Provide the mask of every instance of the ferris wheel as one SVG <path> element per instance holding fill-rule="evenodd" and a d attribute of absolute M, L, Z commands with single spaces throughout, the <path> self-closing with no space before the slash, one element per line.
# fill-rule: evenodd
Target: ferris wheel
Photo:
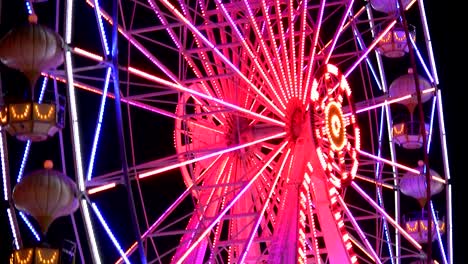
<path fill-rule="evenodd" d="M 64 59 L 52 70 L 42 65 L 40 77 L 55 84 L 49 87 L 57 97 L 66 96 L 68 124 L 54 123 L 54 131 L 38 135 L 34 129 L 25 134 L 12 116 L 2 122 L 4 135 L 32 144 L 60 136 L 60 161 L 72 160 L 67 174 L 75 180 L 78 206 L 67 206 L 75 210 L 53 216 L 71 215 L 77 244 L 76 261 L 85 263 L 430 263 L 452 263 L 451 195 L 442 101 L 424 2 L 382 0 L 358 1 L 287 1 L 215 0 L 181 1 L 163 0 L 98 2 L 100 1 L 27 1 L 30 17 L 41 19 L 41 10 L 50 9 L 66 14 L 55 22 L 63 25 Z M 10 206 L 12 231 L 21 234 L 19 222 L 27 218 L 14 217 L 14 208 Z M 6 200 L 11 200 L 13 191 L 4 190 Z M 18 108 L 16 101 L 3 116 Z M 62 136 L 67 129 L 72 137 Z"/>

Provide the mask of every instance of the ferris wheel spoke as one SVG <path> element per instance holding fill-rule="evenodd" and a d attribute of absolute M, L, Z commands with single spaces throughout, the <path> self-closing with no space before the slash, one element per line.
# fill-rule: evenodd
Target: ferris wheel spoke
<path fill-rule="evenodd" d="M 266 136 L 251 142 L 248 142 L 243 144 L 232 146 L 229 148 L 217 151 L 197 157 L 173 164 L 160 168 L 144 172 L 139 174 L 139 178 L 144 178 L 150 176 L 156 175 L 167 171 L 194 163 L 199 161 L 217 156 L 223 154 L 227 153 L 246 148 L 247 147 L 255 145 L 262 142 L 277 138 L 280 138 L 284 136 L 286 132 L 280 132 L 282 133 L 277 133 Z"/>
<path fill-rule="evenodd" d="M 349 13 L 351 9 L 353 6 L 352 4 L 354 0 L 349 0 L 344 6 L 344 12 L 343 12 L 340 20 L 336 28 L 336 31 L 332 39 L 331 45 L 328 48 L 328 53 L 325 58 L 324 61 L 325 64 L 329 63 L 330 58 L 334 50 L 338 40 L 340 38 L 344 28 L 343 28 L 347 18 L 349 17 Z"/>
<path fill-rule="evenodd" d="M 281 92 L 281 98 L 275 91 L 274 93 L 277 97 L 278 101 L 282 106 L 283 109 L 286 109 L 284 101 L 286 99 L 284 92 L 287 88 L 285 83 L 284 76 L 280 77 L 277 69 L 278 65 L 281 69 L 282 66 L 280 62 L 279 57 L 277 57 L 278 53 L 272 54 L 275 50 L 268 46 L 265 39 L 263 38 L 265 29 L 266 26 L 270 37 L 270 38 L 273 36 L 271 34 L 272 26 L 269 19 L 260 22 L 264 25 L 259 25 L 257 22 L 258 17 L 254 17 L 253 11 L 251 6 L 252 4 L 244 0 L 243 2 L 248 12 L 248 17 L 253 31 L 256 36 L 257 42 L 258 47 L 256 51 L 261 53 L 266 59 L 267 64 L 266 62 L 265 66 L 269 69 L 264 68 L 260 70 L 263 72 L 267 72 L 270 71 L 273 76 L 271 81 L 275 83 L 268 84 L 271 87 L 275 87 L 275 90 Z M 262 3 L 262 8 L 263 12 L 271 10 L 271 8 L 267 9 L 265 7 L 265 3 Z M 269 13 L 265 13 L 266 17 L 269 17 Z M 271 42 L 271 39 L 270 42 L 275 43 L 274 37 Z M 275 66 L 273 59 L 276 61 L 277 65 Z"/>
<path fill-rule="evenodd" d="M 260 97 L 269 108 L 271 108 L 274 113 L 279 116 L 284 116 L 284 114 L 260 89 L 253 83 L 239 70 L 237 66 L 232 63 L 220 50 L 220 49 L 216 47 L 216 43 L 212 43 L 197 27 L 193 24 L 179 11 L 168 1 L 164 0 L 160 2 L 180 21 L 186 25 L 189 30 L 193 33 L 195 37 L 199 38 L 200 42 L 204 44 L 212 53 L 213 51 L 213 56 L 219 57 L 222 61 L 230 70 L 234 71 L 239 78 L 241 80 L 245 83 L 248 88 L 252 89 L 257 92 Z M 236 34 L 240 34 L 239 40 L 245 39 L 245 36 L 242 36 L 235 25 L 230 16 L 225 15 L 232 27 Z M 224 5 L 220 4 L 219 6 L 221 11 L 226 12 Z M 253 52 L 249 49 L 245 50 L 251 53 Z M 264 78 L 265 82 L 269 80 L 269 78 Z M 257 67 L 260 69 L 263 67 Z"/>
<path fill-rule="evenodd" d="M 267 214 L 270 217 L 265 217 L 265 213 L 269 210 L 268 209 L 273 207 L 272 205 L 276 203 L 274 200 L 274 193 L 278 188 L 277 186 L 280 180 L 281 176 L 284 176 L 283 171 L 291 153 L 291 149 L 288 149 L 285 154 L 281 156 L 281 161 L 280 159 L 278 169 L 276 172 L 276 176 L 272 175 L 268 178 L 273 182 L 268 182 L 267 188 L 269 189 L 268 193 L 264 193 L 263 199 L 263 205 L 259 205 L 259 213 L 257 218 L 256 218 L 253 226 L 247 237 L 246 244 L 245 242 L 242 249 L 240 252 L 239 263 L 244 263 L 248 255 L 252 256 L 254 259 L 259 257 L 261 253 L 253 252 L 250 250 L 260 248 L 258 247 L 252 247 L 252 243 L 254 243 L 254 238 L 259 231 L 258 229 L 262 222 L 264 226 L 275 222 L 275 218 L 269 218 L 275 215 L 274 211 Z M 265 184 L 256 184 L 258 185 L 262 185 L 262 190 L 265 186 Z"/>
<path fill-rule="evenodd" d="M 248 182 L 241 187 L 241 188 L 230 201 L 227 201 L 226 206 L 218 214 L 204 229 L 196 238 L 182 255 L 176 261 L 176 263 L 183 263 L 191 253 L 195 250 L 202 240 L 204 240 L 211 231 L 214 226 L 227 214 L 229 210 L 235 206 L 238 201 L 251 187 L 257 180 L 262 173 L 278 154 L 282 152 L 287 143 L 284 143 L 276 149 L 271 153 L 270 152 L 269 158 L 261 168 L 257 172 L 253 173 Z"/>
<path fill-rule="evenodd" d="M 370 197 L 369 197 L 367 193 L 354 182 L 352 182 L 351 185 L 353 188 L 355 190 L 375 209 L 395 228 L 408 240 L 408 242 L 412 244 L 416 249 L 420 250 L 423 248 L 422 247 L 411 235 L 407 233 L 407 231 L 400 226 L 397 221 L 396 221 L 382 208 Z"/>
<path fill-rule="evenodd" d="M 347 215 L 349 220 L 350 220 L 352 225 L 357 232 L 361 240 L 364 244 L 366 248 L 367 252 L 366 254 L 370 256 L 375 263 L 381 263 L 380 259 L 376 252 L 373 248 L 368 239 L 366 235 L 361 228 L 359 224 L 354 217 L 351 212 L 346 203 L 341 195 L 337 195 L 337 198 L 346 215 Z"/>
<path fill-rule="evenodd" d="M 396 22 L 395 19 L 393 22 L 388 25 L 385 29 L 380 32 L 380 35 L 372 41 L 372 42 L 357 58 L 351 65 L 351 66 L 346 69 L 343 73 L 344 76 L 347 77 L 353 72 L 354 72 L 356 67 L 364 60 L 369 56 L 369 53 L 375 49 L 377 45 L 380 41 L 392 28 Z"/>
<path fill-rule="evenodd" d="M 196 90 L 174 83 L 168 81 L 155 76 L 150 74 L 143 71 L 132 68 L 129 68 L 130 72 L 135 74 L 139 76 L 155 82 L 184 92 L 190 93 L 208 100 L 213 101 L 228 108 L 236 110 L 248 115 L 265 121 L 266 122 L 279 125 L 280 126 L 284 126 L 284 123 L 275 119 L 262 115 L 258 114 L 247 109 L 241 107 L 235 104 L 230 103 L 223 101 L 218 98 L 212 97 L 203 93 L 201 93 Z"/>
<path fill-rule="evenodd" d="M 205 38 L 202 33 L 196 30 L 195 26 L 190 24 L 191 28 L 195 30 L 194 35 L 199 37 L 208 44 L 209 49 L 213 49 L 213 58 L 221 58 L 223 62 L 228 64 L 232 68 L 233 68 L 237 75 L 241 77 L 240 79 L 247 83 L 246 89 L 250 89 L 258 95 L 259 94 L 264 98 L 260 98 L 269 109 L 277 115 L 282 116 L 284 115 L 266 96 L 235 67 L 215 46 L 216 44 L 210 43 L 209 39 Z M 136 39 L 131 36 L 131 34 L 119 26 L 119 32 L 147 57 L 171 79 L 178 85 L 180 85 L 180 80 L 171 73 L 169 69 L 139 43 Z M 222 89 L 214 87 L 213 89 L 207 87 L 209 86 L 203 81 L 199 84 L 202 86 L 203 93 L 206 94 L 210 97 L 214 98 L 213 90 L 216 92 L 216 96 L 221 102 L 224 94 L 219 91 Z M 185 58 L 189 60 L 188 62 L 196 69 L 196 63 L 190 60 L 191 56 L 186 54 Z M 169 31 L 172 39 L 175 41 L 177 40 L 175 33 L 170 28 Z M 111 22 L 111 17 L 102 10 L 101 11 L 106 20 Z M 130 72 L 141 72 L 130 66 Z M 174 9 L 171 10 L 180 16 L 178 17 L 184 17 Z M 269 81 L 268 76 L 264 75 L 263 79 Z M 180 47 L 181 43 L 176 41 L 176 46 Z M 198 71 L 198 75 L 203 76 L 202 71 Z M 272 85 L 268 85 L 264 87 L 275 87 Z M 160 18 L 162 21 L 164 16 L 160 15 Z M 157 4 L 152 7 L 157 9 Z M 184 22 L 190 23 L 184 18 Z M 163 22 L 163 24 L 167 24 L 167 21 Z M 93 3 L 87 2 L 92 6 Z M 277 93 L 273 92 L 272 95 Z M 264 71 L 260 71 L 262 74 Z M 227 89 L 225 86 L 223 89 Z M 261 65 L 257 65 L 257 67 Z"/>
<path fill-rule="evenodd" d="M 382 162 L 387 164 L 404 170 L 405 171 L 410 172 L 416 174 L 420 174 L 421 172 L 417 169 L 412 168 L 404 165 L 397 162 L 393 162 L 391 161 L 378 156 L 376 156 L 362 150 L 359 150 L 359 154 L 362 155 L 366 156 L 375 160 L 375 161 Z M 432 179 L 439 182 L 444 183 L 446 182 L 442 179 L 438 177 L 432 176 Z"/>
<path fill-rule="evenodd" d="M 276 23 L 281 15 L 278 11 L 275 15 L 271 13 L 278 8 L 278 6 L 268 6 L 266 2 L 262 0 L 262 9 L 264 14 L 266 15 L 265 18 L 264 26 L 266 29 L 270 40 L 271 50 L 274 54 L 274 57 L 276 61 L 275 64 L 278 69 L 280 76 L 280 81 L 282 85 L 282 89 L 280 89 L 281 94 L 283 98 L 286 102 L 289 98 L 288 94 L 291 81 L 291 77 L 289 69 L 290 66 L 287 52 L 281 52 L 280 47 L 283 46 L 284 40 L 284 32 L 281 23 Z M 277 24 L 279 27 L 277 31 L 280 35 L 280 43 L 276 40 L 275 25 L 273 24 Z M 276 5 L 279 3 L 276 1 Z"/>

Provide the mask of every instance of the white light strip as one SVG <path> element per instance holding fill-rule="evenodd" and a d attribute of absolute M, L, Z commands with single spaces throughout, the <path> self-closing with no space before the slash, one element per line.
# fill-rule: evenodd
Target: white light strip
<path fill-rule="evenodd" d="M 431 70 L 434 76 L 434 80 L 436 84 L 439 84 L 439 82 L 436 65 L 435 62 L 433 51 L 431 39 L 429 31 L 429 27 L 427 21 L 426 13 L 424 5 L 424 1 L 417 1 L 419 5 L 419 8 L 421 17 L 421 21 L 423 25 L 423 31 L 425 38 L 427 47 L 426 47 L 429 57 L 430 62 Z"/>
<path fill-rule="evenodd" d="M 6 159 L 5 153 L 6 147 L 6 141 L 5 132 L 3 131 L 3 127 L 0 126 L 0 150 L 2 170 L 2 178 L 3 186 L 4 200 L 8 202 L 10 197 L 10 187 L 9 174 L 7 170 L 8 165 Z M 17 223 L 16 218 L 12 215 L 11 210 L 15 210 L 10 202 L 9 207 L 11 208 L 7 208 L 7 210 L 9 221 L 10 228 L 12 231 L 14 242 L 16 249 L 19 249 L 22 243 L 17 236 L 17 232 L 19 232 Z"/>
<path fill-rule="evenodd" d="M 75 92 L 75 88 L 73 83 L 72 64 L 71 54 L 69 50 L 65 54 L 65 64 L 67 77 L 68 81 L 67 84 L 70 106 L 70 110 L 71 124 L 73 139 L 73 147 L 75 155 L 76 178 L 78 182 L 78 187 L 81 192 L 85 190 L 81 150 L 81 146 L 79 132 L 80 131 L 79 127 L 77 110 Z"/>
<path fill-rule="evenodd" d="M 444 264 L 448 264 L 447 262 L 447 258 L 445 252 L 442 240 L 441 233 L 439 229 L 439 222 L 435 214 L 435 212 L 432 201 L 428 201 L 430 202 L 430 206 L 432 217 L 433 223 L 431 224 L 428 220 L 428 224 L 432 229 L 432 224 L 436 227 L 433 229 L 435 229 L 437 236 L 437 240 L 439 244 L 439 248 L 441 253 Z"/>
<path fill-rule="evenodd" d="M 72 28 L 73 4 L 74 1 L 72 0 L 67 0 L 66 2 L 65 19 L 66 19 L 65 23 L 65 27 L 64 40 L 67 45 L 71 43 Z"/>
<path fill-rule="evenodd" d="M 84 199 L 80 199 L 81 206 L 84 219 L 88 232 L 88 242 L 90 243 L 93 260 L 93 264 L 101 264 L 101 261 L 98 249 L 96 242 L 95 235 L 90 216 L 87 201 Z"/>
<path fill-rule="evenodd" d="M 0 126 L 1 137 L 0 142 L 0 152 L 2 176 L 3 188 L 3 196 L 5 201 L 8 201 L 9 197 L 9 192 L 7 176 L 6 166 L 7 166 L 5 158 L 5 151 L 4 140 L 5 140 L 3 127 Z"/>
<path fill-rule="evenodd" d="M 74 155 L 75 169 L 75 179 L 77 180 L 80 193 L 84 193 L 85 188 L 81 150 L 81 143 L 79 133 L 80 131 L 78 123 L 78 118 L 75 94 L 76 93 L 74 84 L 71 51 L 72 50 L 66 49 L 64 57 L 67 90 L 69 99 L 69 105 L 72 139 L 72 146 Z M 85 226 L 87 239 L 89 244 L 93 261 L 94 264 L 100 264 L 101 260 L 95 238 L 93 227 L 91 222 L 89 209 L 85 199 L 80 199 L 80 206 Z M 65 42 L 68 46 L 71 43 L 73 14 L 73 0 L 66 0 L 65 27 Z"/>
<path fill-rule="evenodd" d="M 438 90 L 437 93 L 437 107 L 439 119 L 439 125 L 441 141 L 442 151 L 443 152 L 442 159 L 443 164 L 444 168 L 446 182 L 450 182 L 451 177 L 449 163 L 448 164 L 449 159 L 447 149 L 447 144 L 445 124 L 444 116 L 443 111 L 442 99 L 441 90 Z M 453 219 L 452 210 L 452 185 L 447 183 L 446 188 L 446 219 L 447 226 L 446 230 L 447 238 L 447 247 L 449 259 L 448 262 L 451 264 L 453 263 L 453 227 L 452 223 Z"/>
<path fill-rule="evenodd" d="M 14 240 L 14 243 L 15 249 L 19 249 L 20 248 L 16 231 L 14 227 L 15 226 L 14 223 L 12 213 L 10 208 L 7 208 L 8 220 L 9 218 L 10 225 Z"/>
<path fill-rule="evenodd" d="M 79 132 L 78 118 L 77 111 L 75 94 L 75 90 L 72 73 L 72 67 L 71 52 L 66 50 L 65 57 L 65 63 L 67 78 L 67 86 L 69 98 L 69 105 L 71 120 L 71 124 L 73 144 L 72 145 L 75 156 L 74 160 L 75 164 L 76 179 L 78 182 L 78 187 L 80 192 L 85 192 L 85 187 L 82 160 L 80 139 Z M 87 231 L 88 241 L 91 247 L 91 251 L 93 259 L 95 264 L 101 263 L 101 262 L 95 239 L 93 227 L 91 221 L 89 214 L 89 210 L 85 200 L 81 200 L 82 210 L 82 214 L 84 218 Z"/>

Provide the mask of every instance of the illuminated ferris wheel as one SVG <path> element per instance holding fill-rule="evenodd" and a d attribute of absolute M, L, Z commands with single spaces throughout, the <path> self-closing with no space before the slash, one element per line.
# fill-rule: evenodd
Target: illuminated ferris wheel
<path fill-rule="evenodd" d="M 164 0 L 99 2 L 69 0 L 62 4 L 65 11 L 63 35 L 65 46 L 63 65 L 52 71 L 41 69 L 43 78 L 56 84 L 54 92 L 66 94 L 71 144 L 60 144 L 72 152 L 74 169 L 68 172 L 75 179 L 78 195 L 80 223 L 76 224 L 77 261 L 97 263 L 425 263 L 452 263 L 451 204 L 448 163 L 441 97 L 423 1 L 382 0 L 360 1 L 222 1 L 218 0 L 180 1 Z M 11 116 L 4 124 L 8 134 L 26 142 L 48 140 L 35 137 L 35 130 L 22 133 Z M 56 7 L 52 2 L 31 1 L 29 11 L 41 17 L 39 8 Z M 12 230 L 18 230 L 19 219 L 12 217 Z M 69 158 L 62 150 L 62 160 Z"/>

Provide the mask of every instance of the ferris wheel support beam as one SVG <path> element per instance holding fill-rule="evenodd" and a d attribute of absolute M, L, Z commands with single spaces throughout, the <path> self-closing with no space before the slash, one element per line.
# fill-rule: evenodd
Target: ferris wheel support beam
<path fill-rule="evenodd" d="M 419 116 L 420 126 L 420 130 L 422 135 L 426 135 L 426 131 L 424 119 L 424 110 L 423 110 L 418 72 L 416 70 L 415 52 L 413 46 L 408 42 L 408 51 L 410 60 L 410 64 L 413 69 L 414 81 L 416 93 L 417 101 L 417 107 Z M 427 249 L 426 247 L 427 261 L 428 263 L 432 263 L 432 253 L 433 223 L 432 214 L 427 213 L 428 217 L 427 221 L 428 225 L 427 234 Z M 425 168 L 425 172 L 426 182 L 429 183 L 431 182 L 431 176 L 429 162 L 429 157 L 427 151 L 425 151 L 427 148 L 427 140 L 426 136 L 422 136 L 423 159 Z M 406 39 L 410 42 L 411 37 L 408 28 L 408 24 L 404 12 L 404 8 L 402 0 L 398 0 L 399 11 L 401 20 L 404 28 Z M 430 203 L 432 194 L 431 191 L 431 184 L 426 184 L 426 200 L 430 202 L 426 202 L 427 212 L 431 212 Z"/>
<path fill-rule="evenodd" d="M 8 162 L 8 158 L 6 132 L 4 129 L 0 127 L 0 152 L 1 166 L 3 189 L 3 195 L 4 201 L 8 202 L 7 212 L 9 219 L 9 223 L 13 236 L 14 244 L 17 250 L 22 246 L 22 242 L 17 221 L 16 218 L 15 209 L 11 201 L 10 180 L 10 176 Z M 4 103 L 3 102 L 3 96 L 1 78 L 0 74 L 0 102 Z M 2 20 L 2 1 L 0 1 L 0 23 Z"/>
<path fill-rule="evenodd" d="M 82 160 L 78 119 L 76 103 L 76 97 L 73 76 L 72 58 L 70 49 L 65 49 L 64 60 L 67 83 L 67 92 L 69 96 L 69 105 L 72 140 L 72 144 L 74 159 L 75 176 L 79 191 L 84 192 L 86 187 L 85 186 Z M 101 259 L 96 242 L 94 238 L 94 229 L 91 222 L 90 211 L 84 198 L 80 198 L 79 206 L 86 230 L 86 235 L 93 263 L 101 263 Z M 65 26 L 64 39 L 67 46 L 71 43 L 73 14 L 73 0 L 67 0 L 65 4 Z"/>
<path fill-rule="evenodd" d="M 446 221 L 447 227 L 446 231 L 447 235 L 447 260 L 449 264 L 453 263 L 453 242 L 452 209 L 452 191 L 450 181 L 451 177 L 448 162 L 447 142 L 446 140 L 445 121 L 443 115 L 442 96 L 440 90 L 436 89 L 437 103 L 437 108 L 439 119 L 439 128 L 441 132 L 440 135 L 443 155 L 442 156 L 443 164 L 445 175 L 445 179 L 447 183 L 446 188 L 446 214 L 447 218 Z M 438 86 L 439 82 L 437 71 L 432 45 L 426 13 L 424 5 L 424 1 L 418 1 L 420 13 L 421 21 L 423 25 L 423 32 L 427 50 L 429 57 L 429 64 L 430 66 L 434 84 Z"/>
<path fill-rule="evenodd" d="M 445 174 L 445 178 L 447 183 L 446 188 L 446 195 L 447 199 L 446 203 L 446 207 L 447 220 L 446 218 L 447 228 L 446 230 L 447 234 L 447 246 L 448 254 L 447 258 L 449 264 L 453 264 L 453 227 L 452 223 L 453 219 L 452 214 L 452 189 L 450 171 L 448 161 L 447 141 L 446 136 L 445 125 L 443 117 L 442 98 L 441 92 L 439 89 L 437 92 L 438 101 L 437 99 L 437 108 L 439 117 L 439 126 L 441 131 L 440 135 L 442 143 L 442 149 L 443 153 L 442 157 L 443 161 Z"/>
<path fill-rule="evenodd" d="M 128 166 L 126 154 L 126 150 L 121 109 L 120 91 L 119 82 L 118 48 L 118 8 L 119 0 L 114 0 L 112 3 L 112 17 L 114 22 L 112 25 L 112 44 L 111 48 L 112 72 L 114 92 L 115 100 L 114 99 L 118 134 L 120 154 L 123 174 L 122 174 L 125 187 L 127 191 L 127 198 L 131 211 L 131 217 L 130 215 L 134 235 L 137 242 L 140 259 L 140 264 L 145 264 L 147 263 L 140 234 L 140 229 L 137 217 L 135 205 L 132 192 L 130 179 L 128 171 Z"/>

